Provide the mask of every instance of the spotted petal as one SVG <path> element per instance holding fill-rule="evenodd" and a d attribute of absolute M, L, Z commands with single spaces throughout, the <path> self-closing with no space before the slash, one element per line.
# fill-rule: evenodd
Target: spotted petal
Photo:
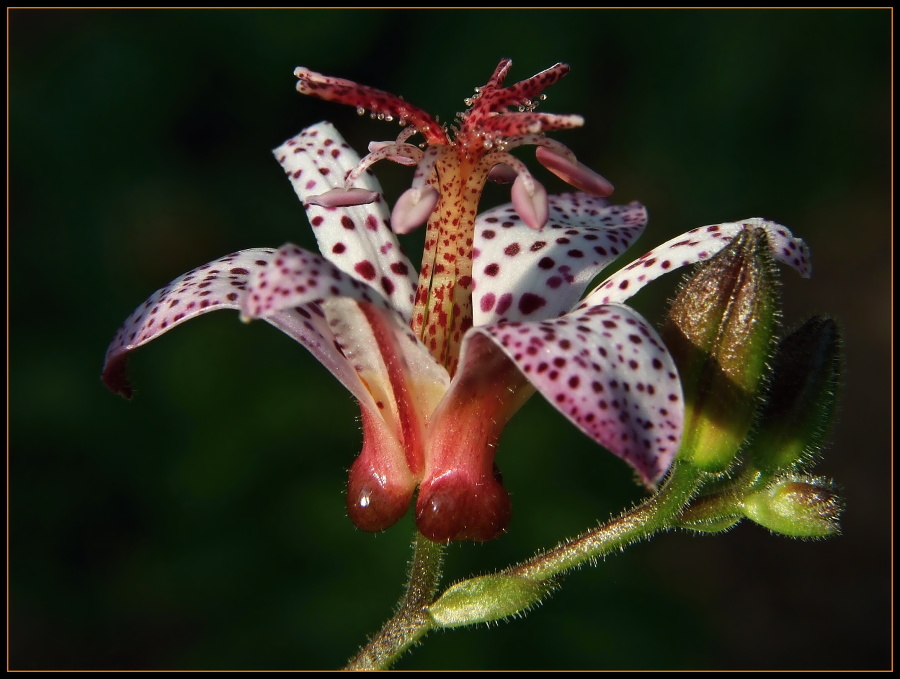
<path fill-rule="evenodd" d="M 346 274 L 373 287 L 392 302 L 393 306 L 408 320 L 412 309 L 415 271 L 401 249 L 389 223 L 388 213 L 379 183 L 368 170 L 355 183 L 355 187 L 377 192 L 378 196 L 371 204 L 345 207 L 325 207 L 309 204 L 309 198 L 342 186 L 346 175 L 359 164 L 360 159 L 330 123 L 323 122 L 308 128 L 276 149 L 274 154 L 288 176 L 296 193 L 303 202 L 322 254 Z"/>
<path fill-rule="evenodd" d="M 125 374 L 127 354 L 193 317 L 218 309 L 239 309 L 245 317 L 262 314 L 268 298 L 253 292 L 260 281 L 267 281 L 268 290 L 277 290 L 277 274 L 269 268 L 273 261 L 284 267 L 285 251 L 265 248 L 247 250 L 231 254 L 190 271 L 156 292 L 129 317 L 117 333 L 107 351 L 102 381 L 113 391 L 130 398 L 132 391 Z M 331 296 L 343 295 L 374 301 L 386 307 L 390 306 L 367 286 L 347 276 L 319 256 L 289 245 L 288 250 L 298 278 L 303 280 L 303 292 L 293 289 L 290 296 L 291 303 L 264 315 L 265 319 L 308 348 L 361 402 L 374 408 L 374 403 L 350 364 L 335 345 L 319 301 Z"/>
<path fill-rule="evenodd" d="M 803 240 L 794 237 L 787 228 L 776 223 L 758 218 L 696 228 L 668 241 L 647 253 L 609 278 L 594 289 L 583 301 L 579 309 L 611 302 L 623 302 L 635 294 L 648 283 L 669 271 L 710 258 L 729 243 L 746 226 L 764 228 L 767 233 L 771 250 L 775 258 L 797 270 L 803 277 L 808 278 L 811 272 L 808 249 Z"/>
<path fill-rule="evenodd" d="M 657 482 L 670 466 L 681 438 L 683 417 L 682 391 L 674 362 L 654 329 L 632 309 L 619 305 L 603 305 L 543 322 L 514 322 L 475 328 L 471 333 L 482 333 L 491 338 L 544 397 L 590 437 L 630 464 L 648 485 Z"/>
<path fill-rule="evenodd" d="M 128 398 L 133 394 L 125 373 L 127 354 L 174 327 L 200 314 L 219 309 L 237 309 L 242 301 L 249 278 L 253 273 L 265 267 L 274 255 L 275 250 L 264 248 L 236 252 L 189 271 L 152 295 L 128 318 L 118 331 L 107 350 L 102 378 L 109 389 Z"/>
<path fill-rule="evenodd" d="M 473 276 L 475 287 L 473 296 L 474 324 L 478 326 L 502 321 L 539 320 L 557 317 L 570 310 L 599 271 L 620 255 L 637 239 L 647 222 L 646 209 L 637 202 L 626 205 L 610 205 L 608 200 L 579 193 L 551 196 L 549 222 L 540 232 L 525 228 L 511 204 L 488 211 L 477 218 L 474 247 Z"/>
<path fill-rule="evenodd" d="M 255 272 L 250 280 L 241 309 L 245 318 L 274 319 L 286 311 L 312 304 L 314 312 L 327 319 L 327 324 L 316 328 L 350 367 L 354 376 L 345 383 L 363 404 L 369 404 L 375 413 L 388 408 L 394 415 L 384 419 L 393 425 L 402 417 L 393 392 L 408 380 L 389 373 L 391 369 L 402 369 L 427 382 L 445 383 L 449 381 L 446 371 L 435 363 L 428 352 L 409 331 L 406 324 L 390 303 L 365 284 L 348 276 L 321 257 L 288 243 L 273 254 L 271 265 Z M 359 307 L 353 303 L 342 304 L 344 298 L 368 304 Z M 400 363 L 396 366 L 388 365 L 390 356 Z M 422 395 L 429 392 L 422 386 Z"/>

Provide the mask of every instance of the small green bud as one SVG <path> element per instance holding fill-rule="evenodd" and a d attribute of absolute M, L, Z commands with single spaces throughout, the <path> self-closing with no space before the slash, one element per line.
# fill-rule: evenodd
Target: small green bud
<path fill-rule="evenodd" d="M 732 492 L 720 492 L 697 498 L 691 501 L 682 511 L 676 520 L 677 527 L 687 530 L 703 533 L 718 533 L 728 531 L 744 518 L 740 502 Z"/>
<path fill-rule="evenodd" d="M 433 604 L 428 608 L 428 612 L 438 627 L 449 628 L 494 621 L 522 612 L 536 604 L 553 588 L 547 582 L 538 582 L 518 576 L 500 574 L 473 578 L 453 585 Z"/>
<path fill-rule="evenodd" d="M 685 425 L 680 457 L 708 472 L 720 472 L 728 469 L 751 427 L 771 346 L 778 310 L 777 279 L 765 229 L 747 227 L 729 245 L 699 267 L 681 287 L 668 312 L 662 335 L 679 369 L 685 398 Z"/>
<path fill-rule="evenodd" d="M 770 473 L 809 463 L 821 444 L 834 414 L 837 393 L 842 367 L 841 337 L 836 324 L 830 318 L 812 317 L 780 343 L 772 364 L 771 379 L 765 402 L 759 414 L 757 434 L 746 457 L 755 468 Z"/>
<path fill-rule="evenodd" d="M 680 518 L 678 522 L 678 527 L 686 530 L 690 530 L 695 532 L 712 534 L 726 532 L 735 526 L 744 517 L 740 516 L 729 516 L 709 518 L 695 518 L 689 515 L 688 517 Z"/>
<path fill-rule="evenodd" d="M 839 517 L 842 510 L 842 502 L 831 482 L 825 479 L 794 476 L 787 476 L 777 480 L 762 490 L 747 496 L 744 501 L 744 510 L 746 517 L 774 532 L 792 537 L 811 538 L 825 538 L 839 533 Z"/>

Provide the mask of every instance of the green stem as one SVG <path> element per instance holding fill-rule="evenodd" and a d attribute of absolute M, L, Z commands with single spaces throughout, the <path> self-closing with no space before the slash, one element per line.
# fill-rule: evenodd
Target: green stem
<path fill-rule="evenodd" d="M 443 557 L 445 545 L 432 542 L 417 532 L 413 545 L 413 554 L 405 592 L 395 614 L 355 657 L 350 660 L 344 670 L 381 670 L 389 668 L 405 651 L 429 631 L 433 624 L 425 609 L 434 601 L 441 576 Z"/>
<path fill-rule="evenodd" d="M 544 581 L 627 545 L 678 524 L 676 518 L 695 493 L 704 474 L 692 465 L 685 463 L 676 463 L 664 487 L 648 501 L 601 526 L 504 572 L 536 581 Z"/>

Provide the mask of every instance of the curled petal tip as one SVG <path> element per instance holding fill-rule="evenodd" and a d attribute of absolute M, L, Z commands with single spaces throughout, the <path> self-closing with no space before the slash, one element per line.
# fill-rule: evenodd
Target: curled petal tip
<path fill-rule="evenodd" d="M 518 175 L 513 168 L 504 163 L 498 163 L 492 167 L 488 174 L 488 180 L 504 184 L 508 184 L 513 183 Z"/>
<path fill-rule="evenodd" d="M 546 190 L 539 182 L 520 174 L 513 183 L 511 194 L 513 206 L 518 214 L 529 228 L 540 231 L 545 225 L 549 217 L 549 205 Z"/>
<path fill-rule="evenodd" d="M 396 154 L 387 156 L 387 159 L 396 163 L 407 166 L 413 166 L 417 165 L 417 161 L 415 159 L 402 155 Z M 396 142 L 385 142 L 371 141 L 368 146 L 369 153 L 374 153 L 382 150 L 382 149 L 397 145 Z"/>
<path fill-rule="evenodd" d="M 378 199 L 379 194 L 375 191 L 357 188 L 344 189 L 336 188 L 316 196 L 311 196 L 307 198 L 307 204 L 329 208 L 330 207 L 349 207 L 362 205 L 371 203 Z"/>
<path fill-rule="evenodd" d="M 613 194 L 614 188 L 609 181 L 582 163 L 567 158 L 561 154 L 544 147 L 537 147 L 536 152 L 537 160 L 547 169 L 561 179 L 581 191 L 600 197 L 605 197 Z"/>
<path fill-rule="evenodd" d="M 413 188 L 409 189 L 402 194 L 397 201 L 392 212 L 391 221 L 393 230 L 399 234 L 406 234 L 425 223 L 439 201 L 439 192 L 432 187 L 428 186 L 421 190 Z"/>
<path fill-rule="evenodd" d="M 104 385 L 112 392 L 125 398 L 130 400 L 133 395 L 133 390 L 126 376 L 126 359 L 124 355 L 112 355 L 108 359 L 103 369 L 101 378 Z"/>

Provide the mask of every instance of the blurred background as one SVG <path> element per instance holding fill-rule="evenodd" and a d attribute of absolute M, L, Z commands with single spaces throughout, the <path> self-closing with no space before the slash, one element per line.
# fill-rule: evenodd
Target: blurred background
<path fill-rule="evenodd" d="M 755 216 L 781 221 L 809 243 L 814 257 L 812 280 L 784 271 L 784 324 L 791 327 L 813 312 L 833 315 L 845 331 L 847 367 L 840 415 L 818 473 L 837 479 L 847 500 L 842 537 L 820 542 L 791 541 L 747 523 L 722 536 L 663 535 L 573 574 L 542 608 L 509 624 L 434 634 L 397 666 L 402 669 L 775 669 L 877 669 L 891 665 L 891 10 L 678 11 L 430 10 L 115 11 L 9 10 L 9 667 L 16 669 L 274 669 L 339 667 L 389 615 L 400 592 L 413 528 L 410 518 L 383 534 L 362 534 L 345 518 L 343 483 L 360 444 L 357 405 L 328 372 L 292 341 L 264 323 L 241 325 L 234 313 L 211 314 L 163 337 L 132 357 L 133 402 L 106 393 L 98 380 L 103 354 L 117 327 L 150 293 L 190 268 L 237 249 L 293 242 L 315 248 L 304 214 L 269 149 L 321 118 L 333 121 L 356 149 L 397 135 L 398 128 L 295 93 L 292 71 L 297 64 L 395 92 L 448 122 L 503 56 L 514 59 L 511 83 L 563 60 L 573 67 L 540 110 L 584 115 L 586 127 L 553 135 L 617 185 L 616 200 L 645 202 L 652 220 L 632 257 L 691 227 Z M 642 497 L 625 464 L 602 451 L 538 396 L 509 425 L 497 456 L 515 507 L 510 533 L 487 545 L 455 544 L 448 551 L 448 580 L 506 566 L 616 513 Z M 634 300 L 640 310 L 657 320 L 676 282 L 674 276 Z M 402 192 L 410 170 L 386 166 L 380 173 L 389 198 Z M 533 164 L 551 193 L 566 187 Z M 485 202 L 506 200 L 498 189 Z"/>

